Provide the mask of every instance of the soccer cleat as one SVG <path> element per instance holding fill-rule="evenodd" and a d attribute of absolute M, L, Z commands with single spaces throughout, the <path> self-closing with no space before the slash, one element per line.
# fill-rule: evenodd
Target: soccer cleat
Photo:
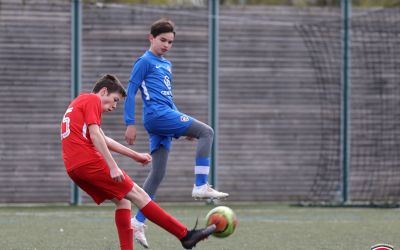
<path fill-rule="evenodd" d="M 205 185 L 199 186 L 194 185 L 192 192 L 192 197 L 195 199 L 221 199 L 226 198 L 230 195 L 228 193 L 220 192 L 214 189 L 207 183 Z"/>
<path fill-rule="evenodd" d="M 191 249 L 196 246 L 196 244 L 200 241 L 205 239 L 213 233 L 214 233 L 216 229 L 216 225 L 212 224 L 202 229 L 196 229 L 198 220 L 197 222 L 196 220 L 196 224 L 194 228 L 195 229 L 190 230 L 185 237 L 181 239 L 181 243 L 184 248 L 187 249 Z"/>
<path fill-rule="evenodd" d="M 144 231 L 147 227 L 144 223 L 140 222 L 139 222 L 135 217 L 131 219 L 131 224 L 134 230 L 134 237 L 139 244 L 141 245 L 145 248 L 149 248 L 149 246 L 146 239 Z"/>

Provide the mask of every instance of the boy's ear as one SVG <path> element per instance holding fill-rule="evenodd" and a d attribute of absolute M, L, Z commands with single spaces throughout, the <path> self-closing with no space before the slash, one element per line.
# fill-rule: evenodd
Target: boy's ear
<path fill-rule="evenodd" d="M 148 39 L 151 43 L 152 41 L 154 38 L 155 37 L 151 34 L 148 35 Z"/>
<path fill-rule="evenodd" d="M 101 89 L 100 90 L 99 92 L 101 96 L 108 95 L 108 91 L 106 87 L 104 87 Z"/>

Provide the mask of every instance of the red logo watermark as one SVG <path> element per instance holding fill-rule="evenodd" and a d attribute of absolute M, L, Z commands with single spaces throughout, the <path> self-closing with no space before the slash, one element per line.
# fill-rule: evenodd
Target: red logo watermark
<path fill-rule="evenodd" d="M 371 247 L 371 250 L 394 250 L 394 247 L 390 245 L 386 244 L 377 244 L 379 245 L 375 245 Z"/>

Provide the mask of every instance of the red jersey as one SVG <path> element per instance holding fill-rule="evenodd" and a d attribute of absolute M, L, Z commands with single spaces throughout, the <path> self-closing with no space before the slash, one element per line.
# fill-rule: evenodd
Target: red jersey
<path fill-rule="evenodd" d="M 88 128 L 89 125 L 94 124 L 101 125 L 101 100 L 97 95 L 85 93 L 80 95 L 72 101 L 64 115 L 61 126 L 62 155 L 66 169 L 68 172 L 79 167 L 90 164 L 95 164 L 104 160 L 100 153 L 96 149 L 91 140 Z"/>

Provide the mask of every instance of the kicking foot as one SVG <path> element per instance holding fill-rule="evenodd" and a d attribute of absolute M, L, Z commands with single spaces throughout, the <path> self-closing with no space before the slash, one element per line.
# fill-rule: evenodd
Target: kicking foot
<path fill-rule="evenodd" d="M 181 239 L 181 243 L 184 248 L 187 249 L 191 249 L 196 246 L 196 244 L 200 241 L 205 239 L 213 233 L 216 229 L 216 225 L 214 224 L 212 224 L 205 228 L 201 229 L 196 229 L 197 223 L 196 221 L 196 225 L 195 228 L 189 231 L 185 237 Z"/>

